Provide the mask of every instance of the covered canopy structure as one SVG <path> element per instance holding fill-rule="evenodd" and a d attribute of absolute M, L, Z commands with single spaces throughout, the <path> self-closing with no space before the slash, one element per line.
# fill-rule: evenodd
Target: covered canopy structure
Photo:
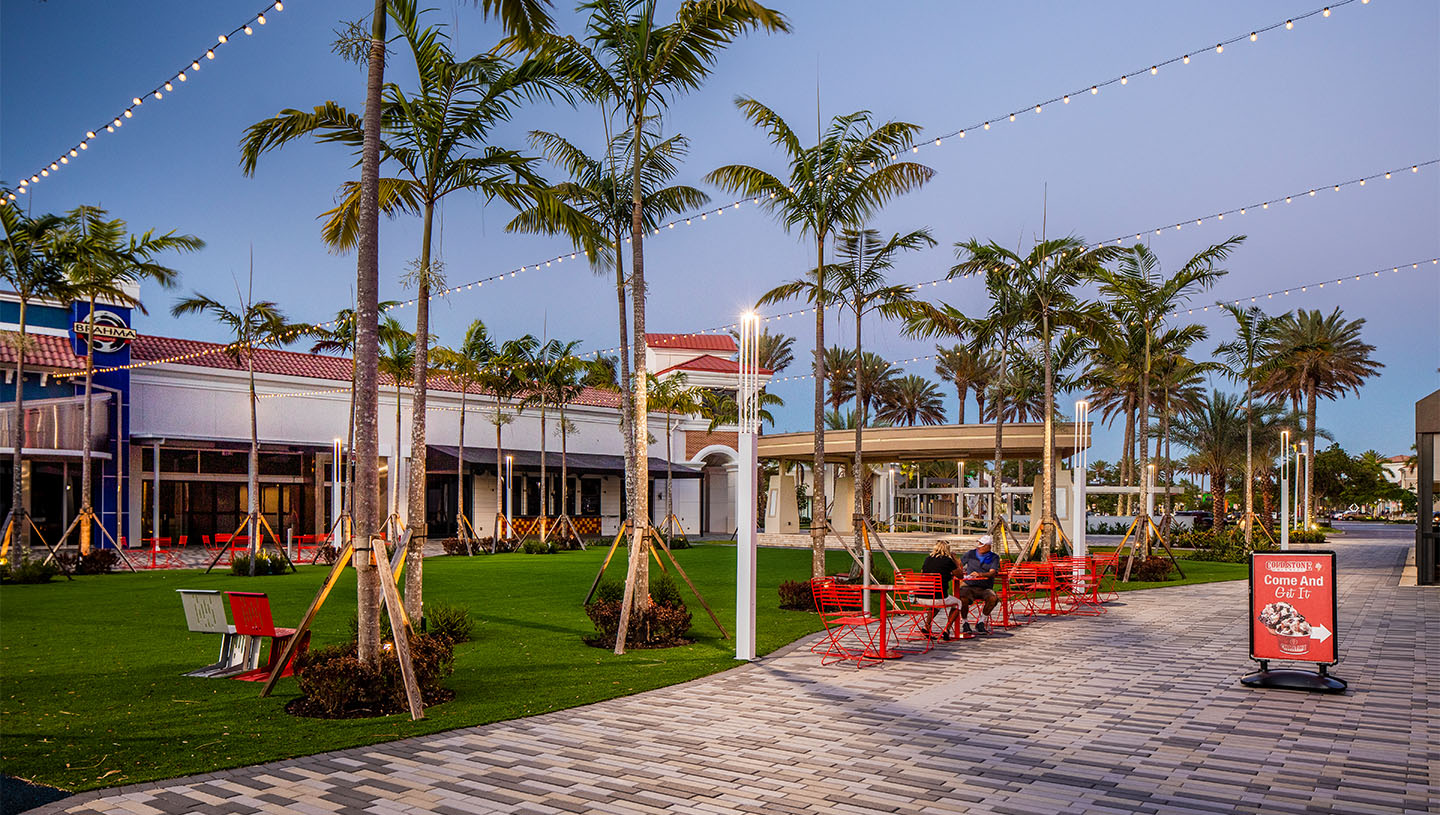
<path fill-rule="evenodd" d="M 862 461 L 875 464 L 894 462 L 974 460 L 993 459 L 995 448 L 995 426 L 991 424 L 967 424 L 963 425 L 944 425 L 864 428 Z M 1006 423 L 1002 430 L 1002 459 L 1009 460 L 1042 458 L 1044 449 L 1044 423 Z M 757 458 L 809 462 L 814 456 L 814 437 L 812 431 L 760 436 L 757 441 Z M 826 463 L 848 463 L 854 460 L 854 430 L 826 430 L 824 438 Z M 1057 422 L 1054 426 L 1055 455 L 1065 457 L 1075 453 L 1076 424 Z M 1082 438 L 1090 439 L 1090 426 Z"/>

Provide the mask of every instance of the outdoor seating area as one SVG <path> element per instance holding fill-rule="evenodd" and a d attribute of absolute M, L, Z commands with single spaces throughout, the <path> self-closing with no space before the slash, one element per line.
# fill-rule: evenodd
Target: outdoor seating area
<path fill-rule="evenodd" d="M 922 598 L 939 595 L 940 575 L 897 569 L 892 584 L 847 583 L 847 574 L 813 579 L 810 586 L 825 633 L 811 648 L 824 665 L 850 661 L 856 668 L 882 664 L 887 660 L 928 653 L 940 643 L 963 641 L 986 635 L 971 633 L 966 616 L 956 611 L 946 625 L 947 608 L 942 604 L 928 603 Z M 1073 616 L 1103 616 L 1107 610 L 1105 604 L 1118 598 L 1116 587 L 1120 565 L 1119 553 L 1109 552 L 1077 557 L 1054 557 L 1044 561 L 1015 563 L 1003 561 L 996 582 L 997 605 L 991 616 L 991 632 L 1020 628 L 1048 617 Z M 957 590 L 944 592 L 953 596 L 963 582 L 957 574 L 953 579 Z M 970 607 L 978 616 L 979 601 Z"/>

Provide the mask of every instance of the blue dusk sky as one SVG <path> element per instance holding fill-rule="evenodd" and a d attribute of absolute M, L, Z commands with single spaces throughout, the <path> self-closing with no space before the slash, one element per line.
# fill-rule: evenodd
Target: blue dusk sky
<path fill-rule="evenodd" d="M 811 134 L 818 109 L 823 118 L 859 110 L 924 126 L 926 145 L 912 158 L 936 169 L 932 184 L 887 206 L 871 224 L 885 232 L 929 226 L 940 246 L 902 259 L 892 276 L 899 283 L 941 278 L 954 261 L 953 243 L 974 237 L 1026 248 L 1042 231 L 1099 241 L 1140 233 L 1169 269 L 1233 234 L 1249 235 L 1214 291 L 1196 300 L 1195 319 L 1212 329 L 1206 352 L 1232 331 L 1210 302 L 1250 298 L 1273 313 L 1301 307 L 1366 319 L 1364 336 L 1386 368 L 1358 394 L 1320 407 L 1320 421 L 1348 450 L 1405 453 L 1413 442 L 1413 403 L 1440 383 L 1440 265 L 1440 163 L 1440 105 L 1440 5 L 1430 0 L 1355 0 L 1249 39 L 1247 33 L 1317 9 L 1322 0 L 1167 2 L 827 2 L 785 3 L 793 34 L 750 36 L 725 52 L 704 88 L 671 104 L 664 128 L 692 140 L 680 180 L 696 184 L 713 167 L 735 162 L 782 170 L 779 154 L 735 110 L 736 95 L 753 95 Z M 90 148 L 17 202 L 39 213 L 99 204 L 140 229 L 180 230 L 206 239 L 204 252 L 174 260 L 183 273 L 182 291 L 146 290 L 141 332 L 221 340 L 221 329 L 203 318 L 170 318 L 172 299 L 191 290 L 232 299 L 253 245 L 256 296 L 277 301 L 295 319 L 326 320 L 352 298 L 355 258 L 326 253 L 316 219 L 353 171 L 351 155 L 331 145 L 297 144 L 264 158 L 254 178 L 242 176 L 237 145 L 246 126 L 288 107 L 308 108 L 330 99 L 360 112 L 364 72 L 330 53 L 335 28 L 370 4 L 329 0 L 289 0 L 250 36 L 239 35 L 161 101 L 148 100 L 115 135 L 101 133 Z M 0 5 L 0 180 L 9 185 L 38 171 L 265 6 L 262 0 L 100 2 L 5 0 Z M 806 270 L 812 249 L 749 204 L 647 240 L 650 331 L 687 332 L 730 323 L 765 290 Z M 527 332 L 583 341 L 590 351 L 616 345 L 614 284 L 575 261 L 436 301 L 431 315 L 441 342 L 455 342 L 472 319 L 482 319 L 502 338 Z M 445 203 L 438 244 L 450 284 L 469 282 L 570 251 L 558 239 L 506 235 L 507 206 L 457 194 Z M 594 152 L 604 144 L 597 111 L 542 104 L 523 108 L 493 143 L 523 149 L 530 129 L 554 130 Z M 382 294 L 405 299 L 401 277 L 420 246 L 418 218 L 382 224 Z M 431 0 L 461 56 L 491 47 L 499 34 L 469 3 Z M 866 348 L 897 361 L 934 351 L 879 320 L 867 323 Z M 804 380 L 778 383 L 780 430 L 806 428 L 813 385 Z M 924 287 L 923 294 L 976 312 L 984 307 L 983 288 L 972 280 Z M 797 361 L 785 374 L 805 374 L 814 320 L 788 319 L 767 326 L 796 336 Z M 1092 458 L 1117 459 L 1119 427 L 1098 432 Z M 831 319 L 830 341 L 852 343 L 853 323 Z M 582 21 L 563 0 L 557 12 L 563 28 L 578 34 Z M 404 52 L 398 52 L 387 79 L 410 84 Z M 1392 179 L 1333 186 L 1403 168 Z M 931 139 L 962 128 L 973 128 L 935 148 Z M 932 361 L 906 368 L 934 378 Z M 1072 103 L 1033 106 L 1070 92 Z M 1129 75 L 1092 96 L 1089 86 Z M 1253 206 L 1294 193 L 1294 203 Z M 1188 53 L 1192 60 L 1147 70 Z"/>

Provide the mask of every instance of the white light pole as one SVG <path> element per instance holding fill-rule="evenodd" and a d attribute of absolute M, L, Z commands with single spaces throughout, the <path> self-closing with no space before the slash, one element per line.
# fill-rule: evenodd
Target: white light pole
<path fill-rule="evenodd" d="M 1310 494 L 1308 490 L 1303 489 L 1303 485 L 1308 482 L 1313 466 L 1312 456 L 1307 442 L 1301 441 L 1301 455 L 1304 460 L 1304 474 L 1297 478 L 1297 493 L 1303 494 L 1303 509 L 1301 513 L 1302 523 L 1302 529 L 1308 529 L 1311 523 Z M 1297 506 L 1300 499 L 1297 498 Z"/>
<path fill-rule="evenodd" d="M 1086 534 L 1087 530 L 1086 503 L 1089 430 L 1088 418 L 1089 406 L 1087 400 L 1076 400 L 1075 407 L 1074 454 L 1072 458 L 1072 527 L 1073 555 L 1078 558 L 1086 557 L 1088 550 Z"/>
<path fill-rule="evenodd" d="M 748 312 L 741 316 L 740 331 L 737 400 L 738 448 L 738 484 L 736 497 L 737 551 L 736 614 L 736 659 L 749 661 L 756 659 L 757 499 L 757 462 L 756 438 L 759 428 L 759 320 L 755 314 Z"/>
<path fill-rule="evenodd" d="M 342 511 L 343 502 L 342 489 L 342 473 L 344 469 L 342 462 L 344 450 L 341 438 L 334 438 L 333 443 L 333 454 L 331 472 L 331 523 L 332 529 L 339 519 Z"/>
<path fill-rule="evenodd" d="M 509 539 L 512 535 L 513 525 L 512 506 L 513 492 L 513 455 L 505 455 L 506 471 L 504 479 L 505 501 L 505 538 Z M 497 540 L 500 538 L 497 529 Z"/>
<path fill-rule="evenodd" d="M 1288 480 L 1289 460 L 1289 429 L 1282 431 L 1281 463 L 1280 468 L 1281 528 L 1280 549 L 1284 551 L 1289 550 L 1289 485 Z"/>

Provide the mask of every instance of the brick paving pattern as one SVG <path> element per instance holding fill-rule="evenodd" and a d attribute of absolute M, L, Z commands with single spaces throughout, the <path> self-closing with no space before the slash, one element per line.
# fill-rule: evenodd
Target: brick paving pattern
<path fill-rule="evenodd" d="M 154 813 L 375 813 L 820 813 L 1440 813 L 1440 642 L 1428 628 L 1440 620 L 1440 590 L 1397 587 L 1411 532 L 1373 527 L 1347 535 L 1339 549 L 1342 664 L 1334 671 L 1352 684 L 1344 697 L 1248 689 L 1237 684 L 1247 667 L 1244 581 L 1127 594 L 1104 617 L 1052 620 L 1020 628 L 1013 637 L 970 640 L 865 670 L 819 664 L 803 645 L 748 666 L 678 686 L 553 714 L 234 770 L 79 795 L 35 812 L 147 814 Z"/>

